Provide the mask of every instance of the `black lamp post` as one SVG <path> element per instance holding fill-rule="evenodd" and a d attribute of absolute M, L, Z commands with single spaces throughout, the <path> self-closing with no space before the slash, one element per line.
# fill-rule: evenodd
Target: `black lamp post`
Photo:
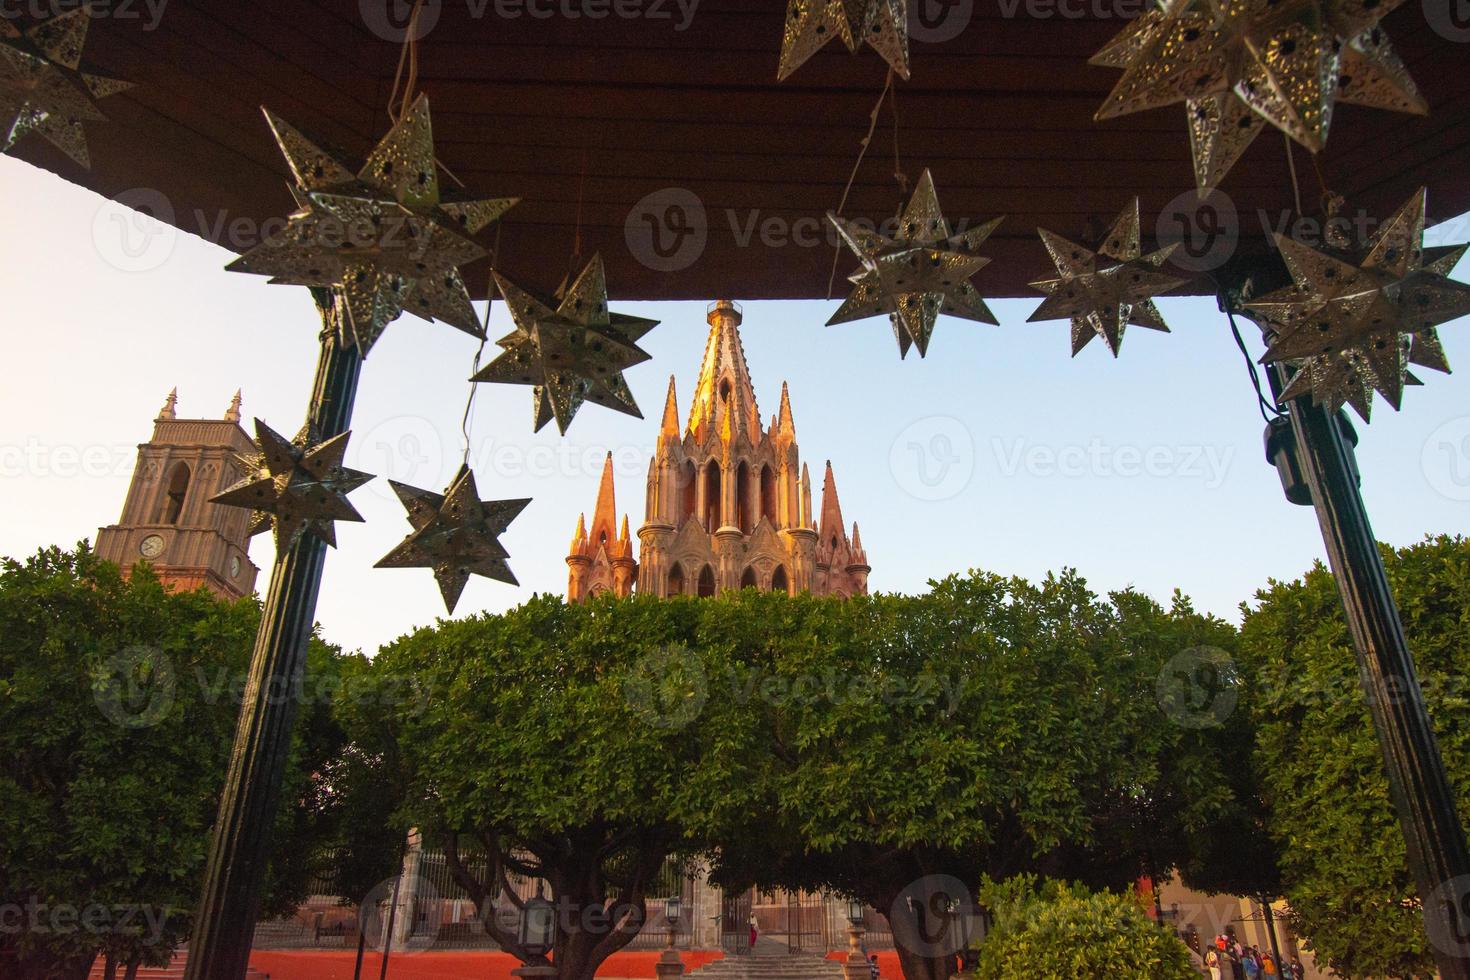
<path fill-rule="evenodd" d="M 544 897 L 542 886 L 538 881 L 537 894 L 525 902 L 519 922 L 517 940 L 518 944 L 531 959 L 526 966 L 537 966 L 548 963 L 547 956 L 555 947 L 557 932 L 555 906 Z"/>
<path fill-rule="evenodd" d="M 865 904 L 860 898 L 854 897 L 849 900 L 847 908 L 849 944 L 848 954 L 843 965 L 844 980 L 870 980 L 870 973 L 867 958 L 863 948 L 863 941 L 865 934 Z"/>
<path fill-rule="evenodd" d="M 865 904 L 861 899 L 853 898 L 848 901 L 848 907 L 847 916 L 850 924 L 857 926 L 862 926 L 865 922 Z"/>
<path fill-rule="evenodd" d="M 671 980 L 682 975 L 684 971 L 683 961 L 676 949 L 677 932 L 682 913 L 682 897 L 677 894 L 665 899 L 664 912 L 668 932 L 666 946 L 659 960 L 655 965 L 655 971 L 659 980 Z"/>

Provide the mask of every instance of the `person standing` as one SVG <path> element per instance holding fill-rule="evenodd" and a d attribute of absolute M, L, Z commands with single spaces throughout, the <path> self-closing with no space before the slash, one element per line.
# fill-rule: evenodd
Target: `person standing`
<path fill-rule="evenodd" d="M 1219 951 L 1213 946 L 1207 948 L 1204 962 L 1209 972 L 1210 980 L 1222 980 Z"/>
<path fill-rule="evenodd" d="M 753 952 L 758 939 L 758 920 L 753 912 L 749 920 L 749 946 Z"/>

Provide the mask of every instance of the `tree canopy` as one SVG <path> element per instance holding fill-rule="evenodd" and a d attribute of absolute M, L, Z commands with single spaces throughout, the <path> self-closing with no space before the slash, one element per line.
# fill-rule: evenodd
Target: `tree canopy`
<path fill-rule="evenodd" d="M 1318 956 L 1344 975 L 1404 977 L 1433 974 L 1416 886 L 1408 869 L 1405 846 L 1389 794 L 1386 775 L 1332 574 L 1320 563 L 1297 581 L 1273 581 L 1247 609 L 1241 632 L 1241 655 L 1251 694 L 1248 708 L 1256 728 L 1256 770 L 1269 775 L 1262 788 L 1271 833 L 1280 845 L 1283 888 L 1298 929 Z M 1425 698 L 1464 823 L 1470 824 L 1470 695 L 1465 686 L 1470 666 L 1470 540 L 1442 535 L 1402 549 L 1381 549 L 1423 685 Z"/>
<path fill-rule="evenodd" d="M 122 962 L 165 962 L 174 947 L 188 936 L 239 709 L 239 695 L 260 613 L 255 601 L 223 602 L 205 592 L 171 593 L 142 565 L 129 578 L 82 546 L 74 551 L 45 549 L 23 562 L 6 560 L 0 570 L 0 766 L 0 905 L 8 914 L 0 941 L 0 972 L 26 980 L 33 976 L 83 976 L 99 952 Z M 314 640 L 306 689 L 281 693 L 304 701 L 276 829 L 277 854 L 268 875 L 267 911 L 294 909 L 313 871 L 309 858 L 333 832 L 315 803 L 322 792 L 319 775 L 343 742 L 331 716 L 335 651 Z"/>

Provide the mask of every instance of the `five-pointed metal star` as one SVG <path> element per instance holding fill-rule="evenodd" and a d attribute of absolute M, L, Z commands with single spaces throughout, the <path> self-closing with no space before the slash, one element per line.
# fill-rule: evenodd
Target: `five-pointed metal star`
<path fill-rule="evenodd" d="M 4 20 L 0 20 L 0 152 L 7 152 L 23 137 L 33 132 L 43 137 L 83 167 L 90 168 L 90 158 L 82 123 L 106 119 L 93 101 L 130 89 L 133 84 L 80 70 L 80 66 L 91 17 L 89 6 L 84 5 L 31 27 L 22 34 Z"/>
<path fill-rule="evenodd" d="M 247 474 L 242 480 L 211 499 L 213 503 L 253 509 L 254 513 L 247 532 L 252 536 L 273 527 L 278 555 L 293 546 L 303 533 L 311 532 L 335 548 L 335 520 L 359 522 L 363 520 L 345 496 L 373 479 L 372 475 L 344 467 L 343 460 L 350 433 L 345 432 L 325 441 L 317 441 L 306 428 L 289 441 L 256 418 L 255 423 L 259 453 L 236 457 Z"/>
<path fill-rule="evenodd" d="M 999 324 L 969 279 L 990 260 L 974 253 L 1004 218 L 998 218 L 963 233 L 953 234 L 939 207 L 932 177 L 926 168 L 892 238 L 829 213 L 828 218 L 863 265 L 850 279 L 855 289 L 828 321 L 828 326 L 888 313 L 903 357 L 913 345 L 924 357 L 939 313 L 979 322 Z"/>
<path fill-rule="evenodd" d="M 907 0 L 789 0 L 777 80 L 786 78 L 833 38 L 840 38 L 851 53 L 864 43 L 875 49 L 899 76 L 906 80 L 910 77 L 907 25 Z"/>
<path fill-rule="evenodd" d="M 274 283 L 334 288 L 346 312 L 344 341 L 366 354 L 388 324 L 406 309 L 428 320 L 441 320 L 477 337 L 484 335 L 459 268 L 487 254 L 470 238 L 519 201 L 515 198 L 478 200 L 446 199 L 438 183 L 428 98 L 422 95 L 375 149 L 356 176 L 333 156 L 266 109 L 266 117 L 296 180 L 299 209 L 282 229 L 229 266 L 230 270 L 271 276 Z"/>
<path fill-rule="evenodd" d="M 472 573 L 519 585 L 505 560 L 510 556 L 497 539 L 530 502 L 530 498 L 496 501 L 480 501 L 472 471 L 464 465 L 443 495 L 389 481 L 405 508 L 414 531 L 376 565 L 380 568 L 432 567 L 447 609 L 452 613 Z"/>
<path fill-rule="evenodd" d="M 1325 144 L 1335 101 L 1422 115 L 1429 109 L 1376 20 L 1403 0 L 1367 4 L 1359 0 L 1170 0 L 1137 19 L 1091 59 L 1092 64 L 1126 69 L 1124 75 L 1096 116 L 1101 119 L 1185 101 L 1197 187 L 1201 195 L 1215 187 L 1269 121 L 1315 153 Z"/>
<path fill-rule="evenodd" d="M 1366 421 L 1370 417 L 1372 394 L 1376 389 L 1397 411 L 1405 386 L 1420 383 L 1408 370 L 1411 364 L 1446 372 L 1450 370 L 1436 331 L 1437 326 L 1470 313 L 1470 286 L 1446 278 L 1466 248 L 1424 249 L 1425 191 L 1421 189 L 1378 229 L 1356 253 L 1335 254 L 1307 246 L 1278 233 L 1275 240 L 1294 283 L 1245 305 L 1246 310 L 1266 326 L 1270 337 L 1264 362 L 1290 361 L 1297 371 L 1281 395 L 1283 401 L 1306 395 L 1331 410 L 1350 403 Z"/>
<path fill-rule="evenodd" d="M 600 255 L 595 255 L 554 309 L 495 273 L 496 284 L 507 305 L 517 329 L 497 342 L 506 350 L 470 380 L 478 382 L 534 385 L 535 428 L 538 432 L 554 417 L 563 435 L 584 400 L 642 419 L 622 372 L 632 365 L 651 359 L 636 342 L 660 322 L 608 311 L 605 271 Z"/>
<path fill-rule="evenodd" d="M 1116 358 L 1127 324 L 1168 332 L 1167 325 L 1150 297 L 1182 285 L 1186 281 L 1160 271 L 1178 243 L 1145 255 L 1141 255 L 1139 201 L 1135 196 L 1130 206 L 1123 210 L 1095 252 L 1043 229 L 1037 229 L 1061 277 L 1033 282 L 1032 286 L 1048 294 L 1027 322 L 1070 317 L 1073 357 L 1095 337 L 1101 337 Z M 1098 256 L 1113 259 L 1116 263 L 1099 268 Z"/>

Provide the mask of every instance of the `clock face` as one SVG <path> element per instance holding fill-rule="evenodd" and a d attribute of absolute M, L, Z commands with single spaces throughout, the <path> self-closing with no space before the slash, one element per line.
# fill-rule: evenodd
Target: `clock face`
<path fill-rule="evenodd" d="M 155 559 L 161 555 L 165 549 L 164 539 L 160 535 L 154 534 L 145 538 L 140 544 L 139 551 L 144 558 Z"/>
<path fill-rule="evenodd" d="M 232 556 L 230 563 L 230 574 L 232 578 L 238 578 L 242 567 L 241 559 L 237 556 Z"/>

